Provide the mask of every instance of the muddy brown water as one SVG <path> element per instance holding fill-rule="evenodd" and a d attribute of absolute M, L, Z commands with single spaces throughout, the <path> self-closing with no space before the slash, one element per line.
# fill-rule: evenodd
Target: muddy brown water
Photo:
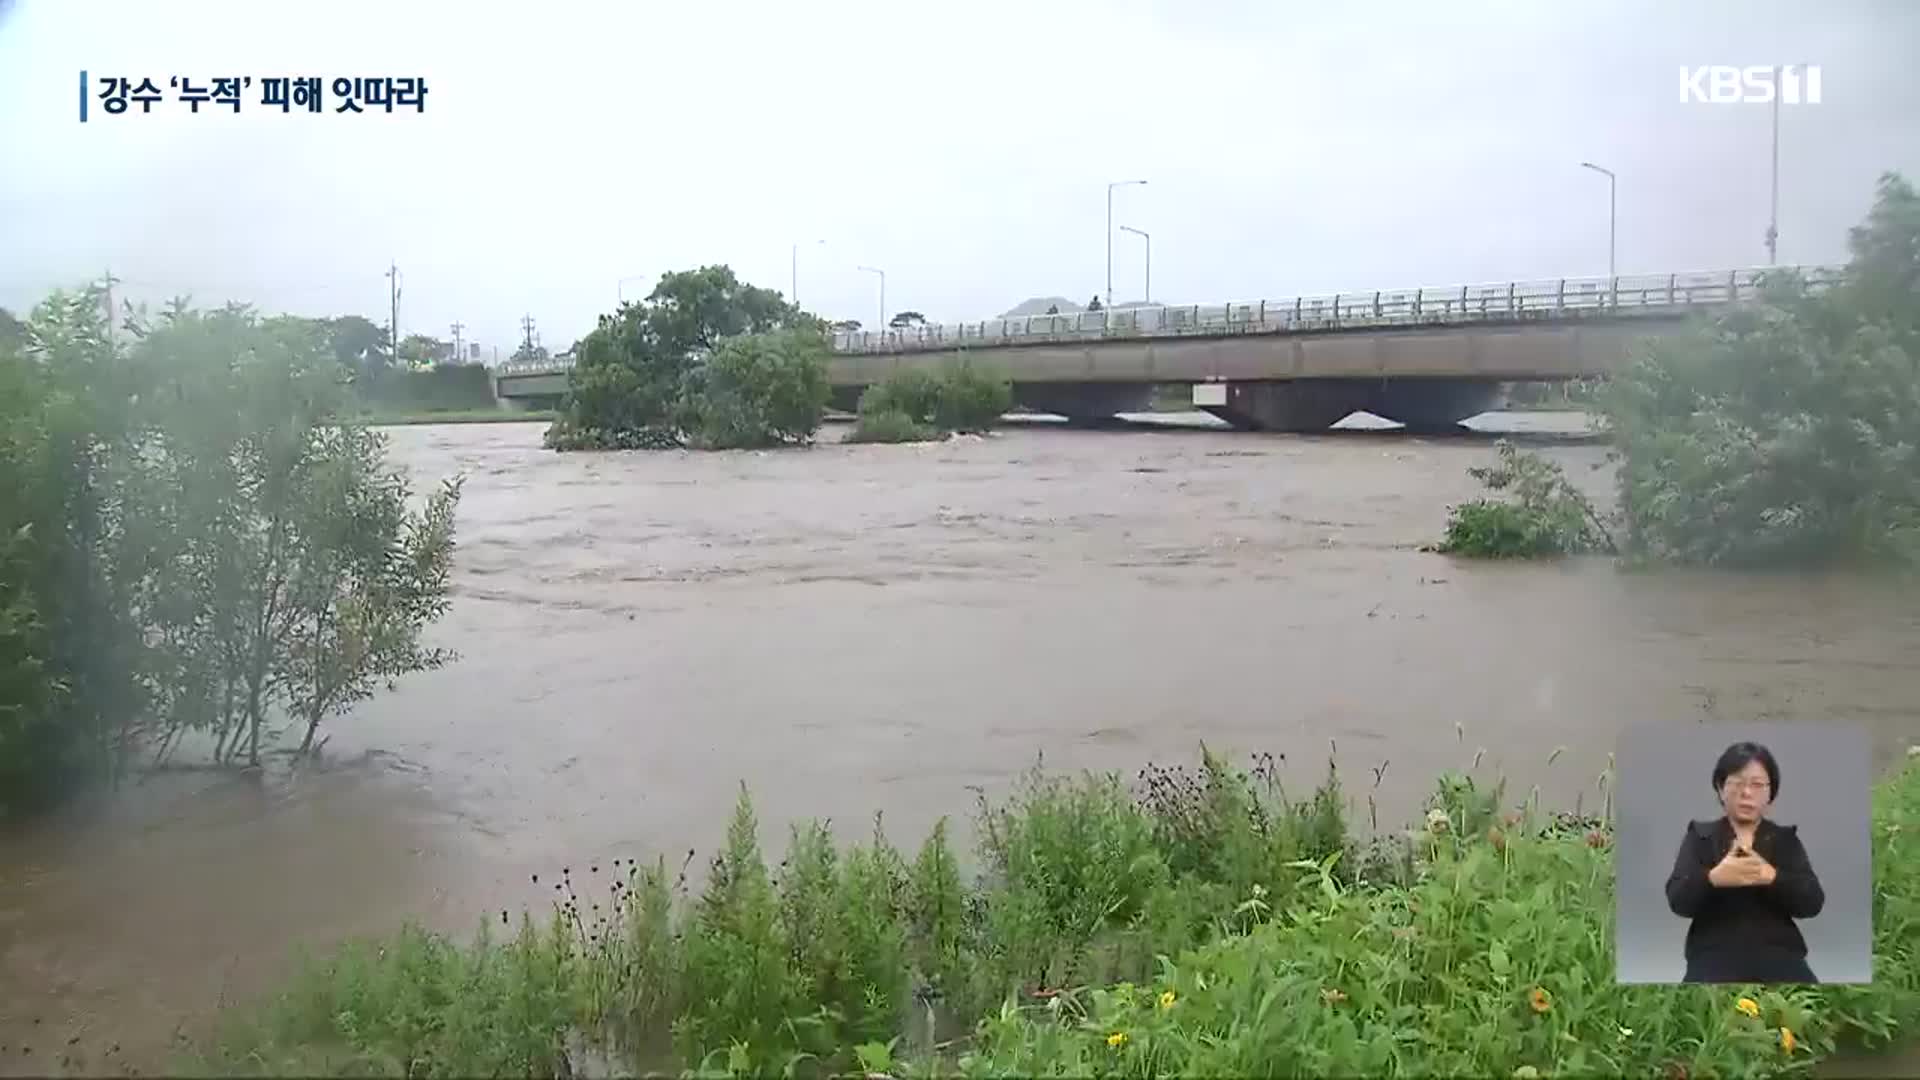
<path fill-rule="evenodd" d="M 1372 789 L 1383 823 L 1411 817 L 1437 772 L 1473 761 L 1558 805 L 1597 805 L 1594 781 L 1623 725 L 1756 718 L 1864 725 L 1889 761 L 1920 728 L 1920 610 L 1911 591 L 1853 577 L 1620 572 L 1603 559 L 1548 565 L 1476 565 L 1425 553 L 1451 503 L 1477 493 L 1466 467 L 1490 459 L 1490 441 L 1346 432 L 1299 438 L 1189 428 L 1084 432 L 1039 424 L 930 447 L 820 447 L 784 453 L 554 455 L 540 449 L 537 424 L 392 428 L 393 455 L 422 483 L 464 472 L 455 604 L 432 638 L 462 654 L 449 668 L 412 677 L 332 726 L 323 766 L 252 779 L 188 773 L 156 778 L 117 798 L 0 833 L 0 1074 L 163 1068 L 170 1039 L 283 974 L 293 945 L 391 929 L 408 917 L 455 930 L 548 900 L 529 876 L 605 865 L 614 856 L 710 852 L 743 781 L 773 847 L 796 817 L 828 817 L 843 834 L 865 833 L 878 810 L 896 841 L 914 844 L 940 815 L 969 816 L 978 792 L 999 794 L 1039 757 L 1052 769 L 1122 769 L 1194 759 L 1198 745 L 1287 754 L 1286 775 L 1304 791 L 1333 758 L 1356 794 Z M 1540 444 L 1596 494 L 1610 485 L 1600 445 L 1544 437 Z M 1510 416 L 1487 422 L 1539 433 L 1571 430 L 1566 416 Z"/>

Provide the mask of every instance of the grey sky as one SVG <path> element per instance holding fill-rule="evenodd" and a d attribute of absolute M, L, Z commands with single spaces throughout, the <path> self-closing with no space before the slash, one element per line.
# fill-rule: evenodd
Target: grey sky
<path fill-rule="evenodd" d="M 1035 293 L 1085 298 L 1103 288 L 1105 182 L 1143 176 L 1151 185 L 1119 191 L 1114 220 L 1153 232 L 1155 298 L 1173 302 L 1605 273 L 1606 182 L 1578 164 L 1594 159 L 1619 173 L 1621 272 L 1722 268 L 1764 262 L 1769 109 L 1678 102 L 1680 64 L 1821 64 L 1824 103 L 1783 110 L 1781 261 L 1836 260 L 1882 169 L 1920 177 L 1920 4 L 1885 2 L 1281 3 L 1276 0 L 898 0 L 468 3 L 415 0 L 111 0 L 17 0 L 0 24 L 0 302 L 15 309 L 112 266 L 134 298 L 246 299 L 272 310 L 385 317 L 387 259 L 403 268 L 402 331 L 444 334 L 457 318 L 475 340 L 508 345 L 530 311 L 550 346 L 563 348 L 613 305 L 619 278 L 724 261 L 756 284 L 788 289 L 790 243 L 801 240 L 799 299 L 824 315 L 874 319 L 874 281 L 857 263 L 886 269 L 889 306 L 948 320 L 989 316 Z M 431 87 L 425 114 L 284 116 L 257 108 L 260 75 L 424 75 Z M 182 105 L 77 123 L 77 72 L 100 76 L 255 75 L 249 110 L 191 116 Z M 1139 238 L 1115 235 L 1115 298 L 1137 298 L 1142 277 Z"/>

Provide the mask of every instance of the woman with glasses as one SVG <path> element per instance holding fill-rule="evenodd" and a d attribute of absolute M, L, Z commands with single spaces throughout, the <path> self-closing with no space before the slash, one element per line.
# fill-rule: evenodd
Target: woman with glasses
<path fill-rule="evenodd" d="M 1751 741 L 1730 745 L 1713 766 L 1712 781 L 1723 815 L 1713 820 L 1691 822 L 1683 836 L 1666 889 L 1671 911 L 1692 921 L 1685 940 L 1686 982 L 1817 983 L 1807 961 L 1807 945 L 1794 920 L 1817 917 L 1824 905 L 1824 893 L 1794 826 L 1776 824 L 1765 817 L 1780 788 L 1780 769 L 1770 750 Z"/>

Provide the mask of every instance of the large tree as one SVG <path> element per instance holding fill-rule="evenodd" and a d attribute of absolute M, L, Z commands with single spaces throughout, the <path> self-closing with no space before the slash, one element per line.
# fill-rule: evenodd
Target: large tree
<path fill-rule="evenodd" d="M 1732 308 L 1692 335 L 1664 341 L 1613 381 L 1603 398 L 1621 456 L 1619 498 L 1630 548 L 1645 557 L 1674 561 L 1746 565 L 1843 561 L 1920 561 L 1920 198 L 1904 178 L 1883 176 L 1871 212 L 1850 237 L 1851 260 L 1839 282 L 1824 289 L 1789 270 L 1770 275 L 1760 301 Z"/>
<path fill-rule="evenodd" d="M 579 343 L 569 391 L 560 417 L 548 434 L 548 443 L 558 448 L 664 446 L 682 444 L 701 421 L 688 380 L 698 365 L 728 339 L 785 330 L 821 333 L 820 321 L 784 300 L 778 292 L 746 284 L 723 264 L 666 274 L 643 301 L 624 303 L 615 314 L 602 316 L 597 327 Z M 755 355 L 787 357 L 784 347 Z"/>
<path fill-rule="evenodd" d="M 410 334 L 400 342 L 400 358 L 405 364 L 415 367 L 426 367 L 447 361 L 452 355 L 452 344 L 428 335 Z"/>

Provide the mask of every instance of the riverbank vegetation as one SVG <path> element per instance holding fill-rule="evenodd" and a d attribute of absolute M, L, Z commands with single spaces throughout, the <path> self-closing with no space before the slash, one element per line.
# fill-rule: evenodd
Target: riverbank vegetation
<path fill-rule="evenodd" d="M 904 369 L 867 388 L 859 400 L 857 422 L 845 441 L 855 443 L 891 443 L 939 440 L 954 434 L 983 433 L 995 426 L 1014 403 L 1010 382 L 963 363 L 935 372 L 919 369 Z"/>
<path fill-rule="evenodd" d="M 448 654 L 421 645 L 421 630 L 446 610 L 457 480 L 416 499 L 404 478 L 386 470 L 383 437 L 356 422 L 351 375 L 305 319 L 262 319 L 243 306 L 196 312 L 183 304 L 109 328 L 97 293 L 57 293 L 38 307 L 0 351 L 0 608 L 0 814 L 45 805 L 88 781 L 114 780 L 188 752 L 222 765 L 254 765 L 285 736 L 302 751 L 313 749 L 323 722 L 401 674 L 439 665 Z"/>
<path fill-rule="evenodd" d="M 1619 462 L 1613 532 L 1625 554 L 1636 561 L 1730 566 L 1913 565 L 1920 562 L 1920 196 L 1896 173 L 1882 177 L 1867 218 L 1850 235 L 1850 259 L 1836 282 L 1810 281 L 1791 269 L 1765 275 L 1759 298 L 1721 312 L 1689 333 L 1657 342 L 1595 395 Z M 1443 549 L 1474 555 L 1551 554 L 1587 549 L 1586 524 L 1600 520 L 1580 496 L 1531 501 L 1516 487 L 1509 498 L 1469 502 L 1453 509 Z M 1503 449 L 1501 465 L 1482 478 L 1545 473 L 1545 462 Z"/>
<path fill-rule="evenodd" d="M 546 446 L 557 450 L 694 448 L 730 449 L 802 444 L 811 440 L 823 418 L 828 396 L 825 368 L 828 348 L 823 325 L 772 291 L 745 284 L 726 266 L 665 274 L 648 297 L 607 316 L 576 346 L 576 362 L 559 417 L 545 434 Z"/>
<path fill-rule="evenodd" d="M 283 994 L 227 1017 L 222 1036 L 192 1068 L 250 1074 L 598 1075 L 635 1068 L 734 1075 L 1232 1075 L 1721 1076 L 1803 1072 L 1841 1047 L 1886 1047 L 1920 1026 L 1920 864 L 1905 850 L 1920 822 L 1920 758 L 1878 784 L 1874 798 L 1874 984 L 1804 988 L 1615 985 L 1612 835 L 1605 821 L 1547 813 L 1468 773 L 1442 776 L 1414 830 L 1363 842 L 1349 826 L 1337 777 L 1298 799 L 1282 789 L 1271 757 L 1242 770 L 1205 755 L 1199 768 L 1146 768 L 1135 780 L 1029 774 L 1005 803 L 980 807 L 977 874 L 965 874 L 944 822 L 909 856 L 882 836 L 842 847 L 821 824 L 796 825 L 779 864 L 769 867 L 746 793 L 696 897 L 680 868 L 659 861 L 561 867 L 549 920 L 520 919 L 516 935 L 487 928 L 469 945 L 415 928 L 311 960 Z"/>

